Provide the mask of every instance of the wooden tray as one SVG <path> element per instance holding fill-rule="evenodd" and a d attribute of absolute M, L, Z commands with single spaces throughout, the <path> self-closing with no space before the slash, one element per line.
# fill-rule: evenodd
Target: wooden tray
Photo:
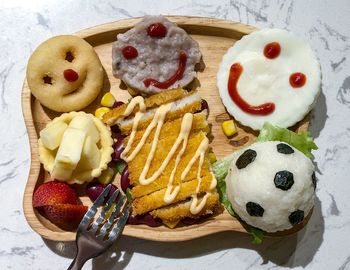
<path fill-rule="evenodd" d="M 257 29 L 253 27 L 229 21 L 198 17 L 172 17 L 168 17 L 188 32 L 199 43 L 205 66 L 204 72 L 198 73 L 197 82 L 201 96 L 208 101 L 210 110 L 209 121 L 212 125 L 212 131 L 213 139 L 210 145 L 219 159 L 239 148 L 231 145 L 221 130 L 221 122 L 229 118 L 222 103 L 216 85 L 216 75 L 221 58 L 228 48 L 243 36 Z M 40 164 L 38 156 L 38 133 L 46 124 L 49 120 L 60 115 L 42 106 L 31 94 L 26 81 L 25 80 L 22 93 L 22 104 L 24 117 L 29 136 L 31 152 L 31 164 L 29 176 L 24 195 L 24 214 L 30 226 L 44 238 L 60 241 L 75 241 L 75 232 L 63 231 L 41 215 L 32 207 L 32 197 L 35 187 L 49 178 Z M 143 225 L 126 225 L 123 234 L 140 238 L 158 241 L 183 241 L 223 231 L 246 232 L 245 226 L 225 212 L 219 215 L 208 219 L 198 224 L 171 229 L 163 226 L 157 228 L 153 228 Z M 120 80 L 113 77 L 112 73 L 111 56 L 112 44 L 116 39 L 117 34 L 127 31 L 141 19 L 135 18 L 101 25 L 78 32 L 76 35 L 85 39 L 94 47 L 101 60 L 106 72 L 104 87 L 102 92 L 112 91 L 118 100 L 126 101 L 130 96 L 128 92 L 120 88 Z M 247 137 L 245 145 L 252 143 L 257 135 L 256 132 L 238 125 L 238 131 L 235 141 Z M 304 223 L 299 226 L 287 231 L 270 236 L 281 236 L 296 232 L 307 223 L 307 218 Z M 299 131 L 308 129 L 308 117 L 294 128 Z M 90 106 L 85 111 L 93 112 L 97 107 L 103 92 Z M 90 199 L 82 196 L 82 200 L 85 205 L 91 205 Z"/>

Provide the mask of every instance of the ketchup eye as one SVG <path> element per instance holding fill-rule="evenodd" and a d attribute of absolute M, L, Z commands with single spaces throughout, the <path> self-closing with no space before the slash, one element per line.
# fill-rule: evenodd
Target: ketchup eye
<path fill-rule="evenodd" d="M 278 57 L 281 51 L 281 48 L 279 43 L 277 42 L 271 42 L 266 45 L 264 49 L 264 54 L 266 58 L 270 59 L 274 59 Z"/>
<path fill-rule="evenodd" d="M 290 85 L 294 88 L 299 88 L 305 85 L 306 81 L 306 75 L 300 72 L 296 72 L 296 73 L 291 74 L 289 78 Z"/>
<path fill-rule="evenodd" d="M 161 23 L 153 23 L 155 24 L 151 24 L 147 29 L 147 32 L 149 36 L 157 38 L 162 38 L 166 36 L 167 30 L 165 26 Z"/>
<path fill-rule="evenodd" d="M 122 49 L 122 53 L 125 59 L 132 59 L 137 57 L 138 56 L 138 52 L 136 48 L 132 46 L 127 46 Z"/>

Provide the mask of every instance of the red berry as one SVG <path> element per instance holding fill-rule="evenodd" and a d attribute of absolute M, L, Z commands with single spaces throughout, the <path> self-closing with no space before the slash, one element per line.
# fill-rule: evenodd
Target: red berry
<path fill-rule="evenodd" d="M 64 77 L 67 81 L 72 82 L 76 81 L 79 77 L 78 73 L 76 72 L 72 69 L 66 69 L 65 71 L 64 69 L 63 75 L 64 73 Z"/>
<path fill-rule="evenodd" d="M 149 36 L 157 38 L 162 38 L 166 36 L 167 32 L 167 30 L 165 26 L 161 23 L 156 23 L 152 24 L 147 28 L 147 32 Z"/>
<path fill-rule="evenodd" d="M 88 207 L 83 205 L 61 204 L 56 204 L 58 205 L 54 205 L 44 206 L 43 210 L 47 218 L 56 225 L 65 229 L 73 229 L 77 227 L 85 214 L 88 208 Z"/>
<path fill-rule="evenodd" d="M 44 183 L 39 186 L 34 193 L 33 198 L 33 207 L 40 207 L 49 205 L 64 204 L 72 204 L 74 205 L 81 204 L 77 195 L 74 189 L 67 184 L 63 182 L 55 181 L 49 181 L 51 182 Z"/>

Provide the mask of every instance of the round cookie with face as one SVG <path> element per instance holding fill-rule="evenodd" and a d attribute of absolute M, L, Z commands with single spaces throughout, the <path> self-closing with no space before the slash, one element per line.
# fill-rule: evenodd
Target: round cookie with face
<path fill-rule="evenodd" d="M 186 86 L 192 81 L 195 76 L 195 65 L 200 62 L 201 56 L 198 43 L 194 40 L 181 28 L 174 23 L 162 16 L 145 16 L 145 18 L 128 31 L 122 34 L 118 34 L 117 40 L 113 46 L 112 54 L 113 62 L 113 72 L 114 76 L 124 81 L 127 85 L 135 90 L 147 95 L 161 92 L 167 89 L 172 89 Z"/>
<path fill-rule="evenodd" d="M 98 95 L 103 85 L 103 70 L 102 65 L 97 55 L 91 45 L 84 40 L 76 36 L 68 35 L 64 35 L 51 38 L 39 45 L 30 57 L 27 68 L 27 82 L 32 93 L 39 101 L 43 105 L 55 111 L 62 112 L 67 112 L 82 109 L 91 103 Z"/>
<path fill-rule="evenodd" d="M 321 73 L 319 63 L 314 53 L 304 41 L 293 34 L 284 30 L 276 29 L 264 29 L 245 36 L 231 47 L 223 57 L 217 76 L 217 83 L 222 101 L 230 114 L 237 120 L 243 124 L 257 130 L 261 129 L 265 121 L 278 126 L 287 128 L 302 120 L 311 109 L 321 89 Z"/>

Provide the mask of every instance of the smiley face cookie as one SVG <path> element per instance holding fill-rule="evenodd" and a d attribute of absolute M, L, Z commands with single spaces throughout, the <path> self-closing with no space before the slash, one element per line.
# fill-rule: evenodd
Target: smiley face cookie
<path fill-rule="evenodd" d="M 292 126 L 304 118 L 307 113 L 311 110 L 321 90 L 321 72 L 319 63 L 313 51 L 304 41 L 293 34 L 284 30 L 276 29 L 264 29 L 245 36 L 234 44 L 223 57 L 217 76 L 217 83 L 222 101 L 230 114 L 241 123 L 258 131 L 266 121 L 275 125 L 286 128 Z"/>
<path fill-rule="evenodd" d="M 76 36 L 68 35 L 64 35 L 51 38 L 44 42 L 34 51 L 29 60 L 27 68 L 27 79 L 29 87 L 32 93 L 39 101 L 43 105 L 57 112 L 67 112 L 82 109 L 91 103 L 98 95 L 103 85 L 103 69 L 100 60 L 91 45 L 84 40 Z"/>

